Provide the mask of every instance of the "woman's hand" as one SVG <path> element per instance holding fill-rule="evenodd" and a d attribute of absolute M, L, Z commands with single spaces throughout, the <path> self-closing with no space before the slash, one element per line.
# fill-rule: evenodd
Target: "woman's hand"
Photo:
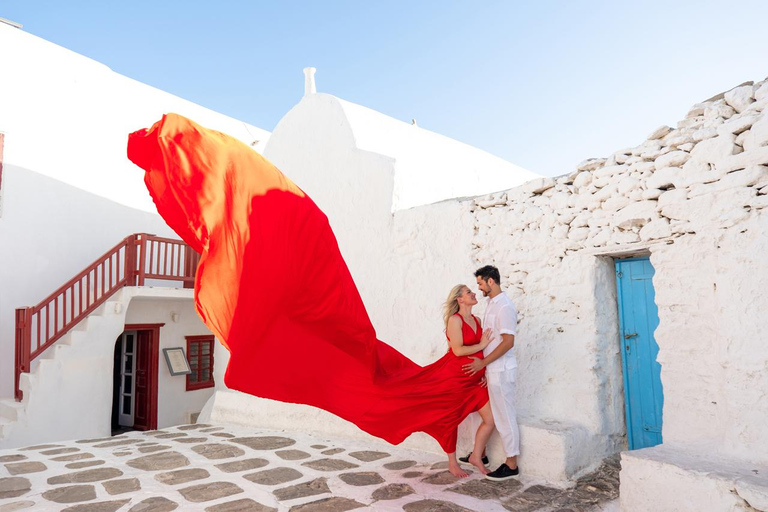
<path fill-rule="evenodd" d="M 489 328 L 484 330 L 479 344 L 478 345 L 480 349 L 484 349 L 485 348 L 490 344 L 492 335 L 493 333 L 492 329 Z"/>

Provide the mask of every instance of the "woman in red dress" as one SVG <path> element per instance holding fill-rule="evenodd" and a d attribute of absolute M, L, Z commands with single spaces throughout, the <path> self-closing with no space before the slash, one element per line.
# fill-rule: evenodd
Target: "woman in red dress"
<path fill-rule="evenodd" d="M 478 389 L 472 393 L 485 395 L 485 403 L 478 411 L 483 422 L 476 432 L 474 447 L 468 461 L 483 474 L 490 472 L 483 465 L 481 458 L 494 427 L 493 418 L 484 383 L 484 371 L 469 375 L 464 372 L 462 366 L 470 361 L 469 356 L 483 358 L 482 350 L 490 343 L 491 329 L 483 330 L 480 320 L 472 314 L 472 307 L 478 303 L 475 294 L 465 285 L 458 285 L 453 287 L 444 305 L 443 313 L 449 347 L 448 353 L 439 361 L 430 366 L 440 367 L 443 362 L 446 372 L 454 378 L 460 388 L 456 391 L 465 394 L 474 387 Z M 460 468 L 455 452 L 448 453 L 449 470 L 454 476 L 461 477 L 469 476 Z"/>

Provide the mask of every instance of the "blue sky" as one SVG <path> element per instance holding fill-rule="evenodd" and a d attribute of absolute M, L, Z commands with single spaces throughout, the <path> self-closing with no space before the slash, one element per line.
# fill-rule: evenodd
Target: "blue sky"
<path fill-rule="evenodd" d="M 0 16 L 24 24 L 24 30 L 111 66 L 115 71 L 270 131 L 303 94 L 303 67 L 315 66 L 318 91 L 329 93 L 406 121 L 416 118 L 420 126 L 471 144 L 538 173 L 554 176 L 570 172 L 581 160 L 639 144 L 655 127 L 680 120 L 691 105 L 748 80 L 760 80 L 768 76 L 767 2 L 755 0 L 728 1 L 513 1 L 389 0 L 385 2 L 343 1 L 154 1 L 136 0 L 132 2 L 0 0 Z"/>

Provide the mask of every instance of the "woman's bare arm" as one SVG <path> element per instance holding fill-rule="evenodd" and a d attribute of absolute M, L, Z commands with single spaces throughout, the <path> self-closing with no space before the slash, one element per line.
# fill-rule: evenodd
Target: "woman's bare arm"
<path fill-rule="evenodd" d="M 446 332 L 447 332 L 450 347 L 455 356 L 465 356 L 473 354 L 485 348 L 482 344 L 465 346 L 463 342 L 462 325 L 461 319 L 457 316 L 453 316 L 449 319 Z"/>

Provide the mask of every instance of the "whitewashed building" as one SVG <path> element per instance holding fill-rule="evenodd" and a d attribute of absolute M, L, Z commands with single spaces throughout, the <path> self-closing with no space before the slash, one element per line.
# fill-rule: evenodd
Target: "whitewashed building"
<path fill-rule="evenodd" d="M 6 24 L 0 23 L 0 263 L 0 448 L 49 440 L 108 434 L 117 424 L 145 428 L 189 422 L 202 408 L 213 388 L 198 388 L 185 375 L 171 376 L 163 359 L 163 348 L 199 346 L 203 341 L 191 336 L 211 335 L 193 310 L 192 291 L 179 280 L 146 281 L 150 286 L 121 288 L 69 333 L 62 331 L 63 322 L 105 295 L 101 288 L 124 277 L 125 252 L 136 247 L 132 238 L 120 252 L 89 273 L 31 317 L 30 351 L 61 333 L 54 345 L 30 361 L 31 373 L 21 374 L 22 402 L 15 402 L 16 309 L 36 306 L 126 238 L 138 232 L 174 239 L 178 238 L 157 215 L 143 182 L 143 172 L 126 159 L 127 133 L 150 124 L 166 111 L 176 111 L 230 134 L 261 150 L 270 133 L 111 72 L 110 68 Z M 144 346 L 151 347 L 151 376 L 141 366 Z M 183 254 L 181 246 L 173 244 L 178 256 Z"/>
<path fill-rule="evenodd" d="M 7 26 L 0 25 L 0 47 L 20 50 L 0 53 L 1 69 L 18 70 L 0 85 L 0 133 L 4 134 L 0 196 L 0 378 L 2 447 L 52 439 L 108 434 L 115 398 L 116 361 L 126 363 L 125 336 L 157 329 L 160 348 L 187 347 L 187 337 L 208 335 L 193 313 L 189 289 L 127 285 L 57 344 L 23 380 L 24 401 L 13 402 L 14 309 L 37 303 L 124 237 L 141 231 L 174 237 L 153 212 L 139 173 L 124 157 L 125 135 L 173 110 L 245 141 L 273 161 L 326 211 L 380 338 L 422 365 L 438 359 L 446 349 L 439 308 L 449 289 L 460 281 L 472 285 L 474 268 L 492 262 L 502 270 L 502 285 L 521 311 L 516 347 L 519 362 L 518 393 L 522 439 L 521 466 L 527 474 L 563 484 L 595 468 L 604 457 L 622 451 L 621 502 L 622 510 L 768 510 L 768 400 L 768 351 L 765 347 L 768 228 L 768 83 L 746 84 L 694 106 L 678 126 L 657 128 L 643 143 L 579 165 L 575 171 L 555 179 L 538 177 L 469 146 L 316 91 L 309 69 L 305 96 L 269 133 L 206 110 L 113 73 L 102 65 Z M 353 425 L 313 408 L 260 399 L 227 390 L 222 380 L 227 353 L 215 346 L 213 388 L 187 390 L 184 376 L 172 376 L 159 352 L 152 360 L 158 373 L 157 426 L 186 422 L 201 410 L 204 420 L 366 437 Z M 417 434 L 405 441 L 409 446 L 438 451 L 431 438 Z M 460 451 L 469 448 L 470 427 L 462 426 Z M 496 463 L 502 457 L 493 438 L 490 456 Z M 88 402 L 92 410 L 75 418 Z M 63 85 L 49 85 L 53 74 Z"/>
<path fill-rule="evenodd" d="M 768 510 L 768 439 L 764 425 L 768 420 L 768 351 L 764 347 L 767 269 L 768 229 L 768 82 L 748 83 L 696 105 L 676 127 L 660 126 L 644 142 L 601 159 L 587 159 L 574 172 L 555 179 L 541 177 L 499 193 L 397 210 L 392 177 L 398 175 L 398 148 L 380 146 L 375 152 L 357 146 L 355 118 L 343 101 L 324 95 L 308 95 L 276 127 L 264 154 L 309 192 L 327 213 L 380 337 L 423 365 L 438 358 L 445 350 L 439 306 L 451 284 L 472 282 L 472 270 L 490 262 L 501 267 L 503 286 L 520 309 L 518 395 L 522 437 L 521 465 L 527 474 L 562 483 L 594 469 L 605 456 L 622 451 L 621 500 L 622 510 Z M 363 435 L 355 427 L 315 409 L 263 400 L 220 389 L 202 412 L 205 419 L 290 429 L 301 423 L 321 432 Z M 437 451 L 433 440 L 417 434 L 405 443 Z M 471 432 L 465 424 L 460 449 L 469 449 Z M 327 186 L 328 179 L 347 187 L 339 193 Z M 497 449 L 490 450 L 493 463 L 503 458 Z M 325 133 L 328 137 L 318 141 L 310 133 Z"/>
<path fill-rule="evenodd" d="M 127 134 L 157 121 L 165 112 L 178 112 L 206 126 L 229 134 L 264 153 L 270 133 L 121 76 L 103 65 L 0 22 L 0 49 L 0 65 L 4 78 L 0 83 L 0 396 L 0 448 L 61 439 L 103 436 L 120 427 L 155 428 L 194 421 L 217 385 L 221 385 L 228 355 L 195 314 L 190 287 L 195 258 L 157 215 L 143 181 L 143 172 L 126 159 Z M 399 147 L 397 166 L 392 163 L 393 154 L 380 158 L 399 174 L 381 182 L 398 200 L 383 196 L 387 211 L 457 196 L 464 190 L 474 194 L 510 187 L 535 175 L 474 148 L 325 95 L 311 95 L 285 118 L 289 119 L 306 110 L 305 104 L 319 98 L 358 116 L 356 136 L 369 145 L 382 144 Z M 369 160 L 343 162 L 339 155 L 325 154 L 321 167 L 305 165 L 322 175 L 338 174 L 324 186 L 334 200 L 358 186 L 370 186 L 365 177 L 376 173 Z M 336 113 L 321 106 L 291 128 L 321 143 L 348 138 L 348 126 L 330 135 L 315 130 Z M 182 348 L 197 370 L 190 375 L 171 375 L 164 349 Z M 474 161 L 484 162 L 456 180 L 443 180 L 442 186 L 423 188 L 438 172 L 447 175 Z"/>

